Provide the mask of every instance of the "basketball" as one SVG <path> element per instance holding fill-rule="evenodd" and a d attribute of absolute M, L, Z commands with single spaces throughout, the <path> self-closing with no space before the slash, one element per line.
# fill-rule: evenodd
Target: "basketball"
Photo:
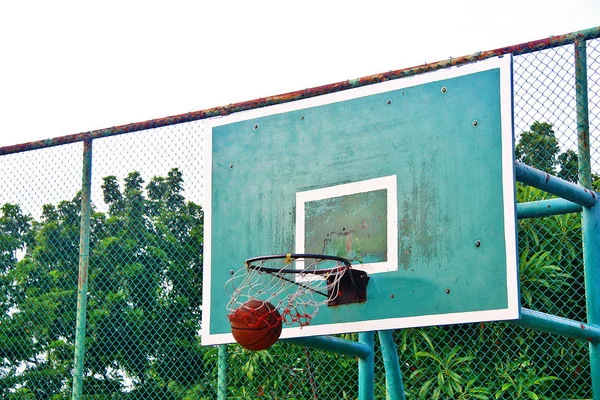
<path fill-rule="evenodd" d="M 268 349 L 278 340 L 282 330 L 282 319 L 280 313 L 270 302 L 257 300 L 253 299 L 245 302 L 229 316 L 231 327 L 231 331 L 235 340 L 243 347 L 249 350 L 256 351 Z"/>

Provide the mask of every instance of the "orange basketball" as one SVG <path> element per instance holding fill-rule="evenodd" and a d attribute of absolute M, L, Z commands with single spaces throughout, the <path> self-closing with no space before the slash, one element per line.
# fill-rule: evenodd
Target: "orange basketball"
<path fill-rule="evenodd" d="M 240 306 L 233 314 L 229 315 L 232 333 L 235 340 L 243 347 L 249 350 L 258 351 L 270 348 L 278 339 L 282 330 L 282 319 L 280 313 L 270 302 L 257 300 L 249 300 Z"/>

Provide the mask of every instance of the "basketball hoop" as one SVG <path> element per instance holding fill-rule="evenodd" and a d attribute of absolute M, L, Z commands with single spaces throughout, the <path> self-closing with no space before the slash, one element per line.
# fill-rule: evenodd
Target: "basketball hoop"
<path fill-rule="evenodd" d="M 366 287 L 369 278 L 365 272 L 353 269 L 349 260 L 340 257 L 317 254 L 284 254 L 254 257 L 246 260 L 245 266 L 237 271 L 231 271 L 232 276 L 225 285 L 231 297 L 227 306 L 230 322 L 240 308 L 246 308 L 249 301 L 259 301 L 263 304 L 273 305 L 277 311 L 282 324 L 308 326 L 322 305 L 333 306 L 366 301 Z M 275 314 L 269 313 L 270 319 Z M 303 262 L 303 266 L 298 265 Z"/>

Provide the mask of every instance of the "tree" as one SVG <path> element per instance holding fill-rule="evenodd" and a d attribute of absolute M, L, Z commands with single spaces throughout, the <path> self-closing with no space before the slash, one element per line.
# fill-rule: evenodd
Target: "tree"
<path fill-rule="evenodd" d="M 560 151 L 560 147 L 554 132 L 552 124 L 545 122 L 540 122 L 536 121 L 530 127 L 530 131 L 526 131 L 521 134 L 520 139 L 515 148 L 515 155 L 517 160 L 551 174 L 555 174 L 558 161 L 557 157 Z"/>
<path fill-rule="evenodd" d="M 196 337 L 200 325 L 203 234 L 203 211 L 199 205 L 185 201 L 183 194 L 183 173 L 173 168 L 165 177 L 153 177 L 147 187 L 139 172 L 132 172 L 124 180 L 123 191 L 115 176 L 105 177 L 102 189 L 108 212 L 92 212 L 91 221 L 88 314 L 86 345 L 84 393 L 90 396 L 110 396 L 127 391 L 130 398 L 174 397 L 170 387 L 189 388 L 203 381 L 204 351 Z M 79 251 L 80 194 L 72 199 L 43 207 L 41 221 L 35 221 L 21 213 L 17 205 L 2 206 L 0 252 L 3 270 L 1 298 L 4 312 L 0 324 L 0 352 L 4 361 L 0 370 L 0 396 L 15 395 L 17 387 L 22 398 L 30 395 L 39 399 L 68 396 L 71 385 Z M 27 244 L 27 253 L 18 261 L 15 253 Z"/>
<path fill-rule="evenodd" d="M 0 385 L 3 395 L 9 396 L 16 387 L 37 399 L 45 399 L 64 391 L 69 380 L 72 365 L 76 302 L 77 274 L 79 239 L 78 219 L 80 197 L 76 196 L 73 200 L 60 202 L 57 207 L 44 206 L 42 221 L 32 223 L 26 234 L 27 253 L 20 261 L 13 259 L 2 276 L 4 289 L 9 291 L 9 310 L 2 315 L 0 326 L 0 340 L 4 365 L 3 372 L 0 376 Z M 14 206 L 4 204 L 3 209 L 16 210 Z M 19 217 L 23 221 L 31 217 Z"/>
<path fill-rule="evenodd" d="M 23 214 L 19 205 L 10 204 L 6 203 L 0 209 L 0 272 L 5 272 L 15 265 L 17 260 L 16 253 L 20 250 L 24 250 L 27 241 L 30 240 L 31 224 L 31 217 Z"/>
<path fill-rule="evenodd" d="M 201 207 L 191 202 L 185 202 L 183 195 L 183 178 L 180 170 L 174 169 L 165 177 L 154 177 L 144 190 L 143 180 L 138 172 L 132 172 L 124 179 L 124 189 L 121 194 L 116 178 L 111 176 L 104 179 L 103 192 L 109 207 L 102 238 L 94 249 L 90 263 L 90 316 L 89 369 L 99 378 L 95 386 L 111 388 L 121 380 L 110 372 L 118 369 L 134 382 L 134 390 L 129 394 L 144 399 L 149 392 L 167 399 L 170 381 L 180 386 L 189 386 L 203 377 L 203 351 L 195 338 L 200 323 L 203 229 L 203 213 Z"/>
<path fill-rule="evenodd" d="M 578 156 L 576 152 L 570 149 L 558 155 L 557 161 L 560 167 L 560 171 L 558 172 L 557 176 L 561 178 L 574 183 L 578 183 Z"/>

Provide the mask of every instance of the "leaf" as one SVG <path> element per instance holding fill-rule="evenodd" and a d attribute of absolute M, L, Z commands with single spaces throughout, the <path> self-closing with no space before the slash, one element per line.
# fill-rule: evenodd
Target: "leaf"
<path fill-rule="evenodd" d="M 432 384 L 432 380 L 428 381 L 423 385 L 419 391 L 419 397 L 422 398 L 426 398 L 427 395 L 430 387 Z"/>
<path fill-rule="evenodd" d="M 538 385 L 543 383 L 547 381 L 557 380 L 558 378 L 554 376 L 543 376 L 545 377 L 540 377 L 534 380 L 533 383 L 533 384 Z"/>
<path fill-rule="evenodd" d="M 539 398 L 534 392 L 528 391 L 525 393 L 533 400 L 539 400 Z"/>
<path fill-rule="evenodd" d="M 441 387 L 436 387 L 433 392 L 432 400 L 433 399 L 435 400 L 440 398 L 441 396 Z"/>

